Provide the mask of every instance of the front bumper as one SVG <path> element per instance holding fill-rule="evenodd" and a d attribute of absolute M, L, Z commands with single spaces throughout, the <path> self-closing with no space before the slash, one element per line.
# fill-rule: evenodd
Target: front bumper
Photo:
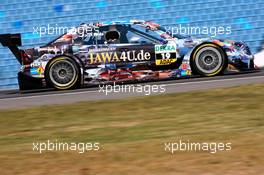
<path fill-rule="evenodd" d="M 254 60 L 254 56 L 252 55 L 228 55 L 228 63 L 233 66 L 239 71 L 244 71 L 253 70 L 255 69 Z"/>

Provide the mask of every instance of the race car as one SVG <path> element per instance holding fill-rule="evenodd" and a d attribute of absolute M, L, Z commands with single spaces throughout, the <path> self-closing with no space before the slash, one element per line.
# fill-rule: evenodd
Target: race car
<path fill-rule="evenodd" d="M 18 46 L 21 46 L 21 38 L 20 34 L 4 34 L 0 35 L 0 41 L 3 46 L 7 46 L 12 52 L 21 65 L 21 69 L 18 73 L 18 79 L 20 90 L 51 87 L 60 90 L 77 88 L 88 84 L 102 82 L 97 78 L 101 76 L 102 71 L 98 71 L 104 66 L 104 71 L 113 72 L 121 69 L 125 69 L 133 74 L 128 73 L 124 76 L 120 74 L 114 77 L 108 77 L 104 83 L 115 80 L 124 82 L 138 79 L 137 75 L 142 73 L 150 71 L 160 79 L 184 77 L 190 77 L 194 75 L 207 76 L 214 76 L 225 73 L 229 71 L 237 71 L 241 72 L 245 71 L 254 70 L 254 57 L 251 53 L 249 48 L 245 43 L 229 40 L 224 40 L 212 38 L 196 38 L 189 36 L 174 35 L 158 24 L 150 21 L 138 20 L 130 20 L 126 21 L 101 22 L 91 23 L 85 23 L 70 30 L 44 46 L 25 49 L 19 49 Z"/>

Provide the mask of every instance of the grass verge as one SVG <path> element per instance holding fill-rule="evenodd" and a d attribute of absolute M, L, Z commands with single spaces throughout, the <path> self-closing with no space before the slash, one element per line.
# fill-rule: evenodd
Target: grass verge
<path fill-rule="evenodd" d="M 46 106 L 20 110 L 8 110 L 0 111 L 0 173 L 7 175 L 42 175 L 46 174 L 67 175 L 84 175 L 103 174 L 122 175 L 127 174 L 136 175 L 203 174 L 261 174 L 264 170 L 264 84 L 223 89 L 179 94 L 172 94 L 144 97 L 131 98 L 118 100 L 91 102 L 84 102 L 67 105 Z M 40 154 L 32 150 L 32 142 L 44 142 L 48 140 L 67 142 L 100 142 L 100 150 L 96 152 L 88 152 L 81 154 L 74 152 L 48 152 Z M 164 142 L 177 142 L 181 140 L 196 142 L 232 142 L 232 150 L 213 153 L 195 151 L 177 152 L 173 155 L 164 151 Z"/>

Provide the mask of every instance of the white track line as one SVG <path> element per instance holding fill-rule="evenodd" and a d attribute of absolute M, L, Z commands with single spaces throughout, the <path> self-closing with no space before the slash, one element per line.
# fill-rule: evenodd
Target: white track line
<path fill-rule="evenodd" d="M 197 84 L 205 82 L 209 83 L 207 82 L 218 82 L 225 81 L 238 80 L 242 80 L 255 79 L 259 79 L 259 78 L 263 79 L 264 78 L 264 74 L 263 76 L 255 76 L 249 77 L 233 78 L 226 79 L 210 80 L 204 80 L 200 81 L 188 82 L 178 83 L 164 84 L 167 86 L 181 84 L 181 85 L 188 84 Z"/>
<path fill-rule="evenodd" d="M 206 80 L 191 82 L 189 82 L 175 83 L 164 84 L 162 85 L 169 86 L 181 85 L 194 84 L 210 83 L 217 82 L 222 82 L 236 80 L 240 80 L 257 79 L 263 79 L 264 77 L 264 76 L 252 76 L 254 77 L 250 77 L 234 78 L 225 79 L 213 80 Z M 29 96 L 21 97 L 15 97 L 0 99 L 0 101 L 11 100 L 24 99 L 28 99 L 42 97 L 62 96 L 67 95 L 83 94 L 99 92 L 98 90 L 94 90 L 96 91 L 91 91 L 73 92 L 69 92 L 56 94 L 38 95 Z"/>

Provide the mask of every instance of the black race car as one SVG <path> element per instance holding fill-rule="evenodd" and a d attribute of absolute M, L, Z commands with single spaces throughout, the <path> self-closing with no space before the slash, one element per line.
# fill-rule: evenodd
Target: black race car
<path fill-rule="evenodd" d="M 203 76 L 214 76 L 229 71 L 246 71 L 254 69 L 254 58 L 246 44 L 242 42 L 209 38 L 198 38 L 178 36 L 174 36 L 167 31 L 161 26 L 153 22 L 140 20 L 132 20 L 128 21 L 121 21 L 85 24 L 79 26 L 70 30 L 44 46 L 21 50 L 17 47 L 21 45 L 21 39 L 20 34 L 6 34 L 0 35 L 0 42 L 11 50 L 21 65 L 21 69 L 18 74 L 18 79 L 20 90 L 51 87 L 58 89 L 67 89 L 76 88 L 88 84 L 92 84 L 109 83 L 117 81 L 121 82 L 130 81 L 141 81 L 147 79 L 159 79 L 169 78 L 188 77 L 195 74 Z M 145 74 L 149 75 L 146 79 Z"/>

